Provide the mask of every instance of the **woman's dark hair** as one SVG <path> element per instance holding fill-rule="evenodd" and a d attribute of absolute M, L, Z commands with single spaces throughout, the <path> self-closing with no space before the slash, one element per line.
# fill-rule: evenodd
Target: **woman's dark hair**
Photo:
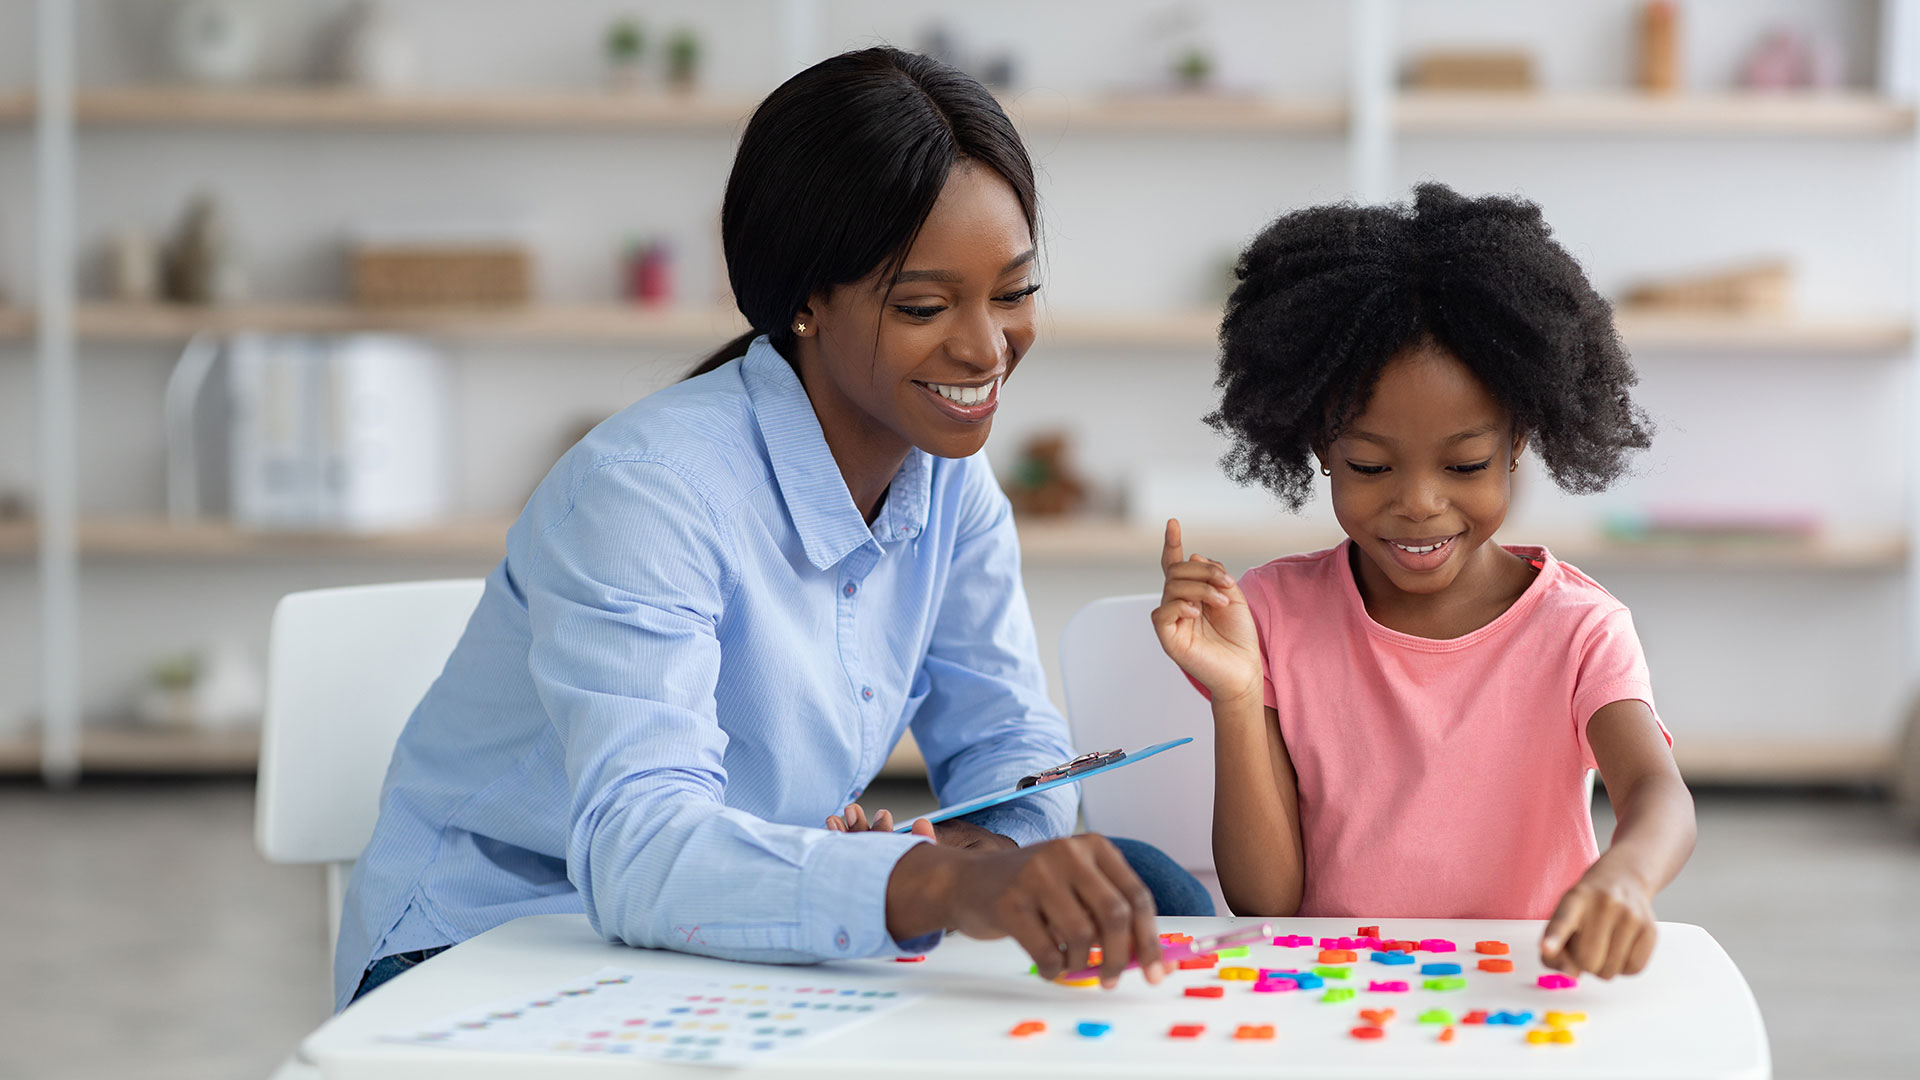
<path fill-rule="evenodd" d="M 1408 347 L 1431 343 L 1461 360 L 1513 416 L 1559 487 L 1574 494 L 1601 490 L 1625 472 L 1628 452 L 1649 447 L 1652 425 L 1628 395 L 1638 379 L 1613 325 L 1610 306 L 1593 289 L 1575 259 L 1553 239 L 1537 205 L 1514 197 L 1465 198 L 1442 184 L 1419 185 L 1411 205 L 1315 207 L 1286 215 L 1267 226 L 1240 256 L 1220 332 L 1219 407 L 1204 419 L 1234 443 L 1222 465 L 1240 483 L 1260 483 L 1297 511 L 1313 493 L 1314 451 L 1330 445 L 1344 426 L 1364 410 L 1385 365 Z"/>
<path fill-rule="evenodd" d="M 968 158 L 996 171 L 1013 189 L 1036 240 L 1038 211 L 1032 163 L 1014 126 L 989 91 L 965 73 L 930 58 L 885 46 L 840 54 L 798 73 L 766 97 L 748 122 L 728 181 L 721 218 L 724 255 L 736 304 L 753 328 L 706 359 L 688 377 L 703 374 L 743 354 L 754 337 L 763 333 L 791 361 L 793 316 L 819 291 L 861 280 L 878 269 L 897 271 L 957 162 Z"/>

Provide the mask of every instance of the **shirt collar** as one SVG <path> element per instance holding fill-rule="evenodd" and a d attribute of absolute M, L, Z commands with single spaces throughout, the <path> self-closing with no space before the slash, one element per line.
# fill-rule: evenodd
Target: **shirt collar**
<path fill-rule="evenodd" d="M 914 447 L 889 487 L 882 508 L 870 530 L 854 503 L 828 446 L 817 417 L 795 370 L 763 334 L 754 340 L 740 365 L 746 390 L 769 455 L 771 467 L 810 563 L 822 571 L 836 564 L 865 543 L 918 538 L 925 525 L 930 497 L 931 463 L 927 452 Z"/>

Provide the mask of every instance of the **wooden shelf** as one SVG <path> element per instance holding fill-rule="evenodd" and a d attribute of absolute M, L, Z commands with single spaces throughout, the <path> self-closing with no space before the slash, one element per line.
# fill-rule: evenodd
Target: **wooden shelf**
<path fill-rule="evenodd" d="M 1558 558 L 1580 565 L 1654 569 L 1895 571 L 1906 567 L 1909 550 L 1904 534 L 1896 532 L 1829 537 L 1807 542 L 1756 540 L 1747 541 L 1666 539 L 1624 542 L 1599 536 L 1515 530 L 1503 542 L 1545 544 Z M 1163 541 L 1159 530 L 1097 519 L 1027 520 L 1019 522 L 1023 562 L 1036 565 L 1155 565 Z M 1202 553 L 1230 564 L 1254 565 L 1288 553 L 1321 549 L 1339 542 L 1342 535 L 1335 529 L 1284 523 L 1269 529 L 1186 527 L 1186 551 Z"/>
<path fill-rule="evenodd" d="M 87 303 L 76 309 L 76 332 L 85 341 L 173 343 L 200 332 L 334 333 L 388 331 L 475 342 L 527 342 L 712 347 L 747 328 L 737 312 L 723 308 L 648 309 L 622 304 L 537 304 L 515 309 L 369 308 L 337 303 L 271 303 L 208 307 L 186 305 Z M 1902 352 L 1912 345 L 1912 325 L 1904 319 L 1884 316 L 1716 316 L 1678 315 L 1622 309 L 1616 321 L 1629 346 L 1637 351 L 1680 352 L 1810 353 L 1868 355 Z M 1147 314 L 1042 311 L 1040 344 L 1044 347 L 1196 351 L 1212 357 L 1217 345 L 1219 310 L 1198 309 Z M 30 309 L 0 306 L 0 340 L 29 338 L 36 322 Z"/>
<path fill-rule="evenodd" d="M 1032 130 L 1126 134 L 1213 134 L 1220 133 L 1345 135 L 1349 109 L 1339 99 L 1285 99 L 1269 97 L 1170 93 L 1114 94 L 1095 97 L 1050 99 L 1037 95 L 1002 102 L 1018 128 Z"/>
<path fill-rule="evenodd" d="M 159 774 L 245 775 L 256 771 L 261 739 L 257 728 L 221 732 L 102 726 L 83 729 L 80 746 L 80 763 L 82 774 L 154 775 Z M 0 739 L 0 775 L 31 775 L 40 772 L 41 741 L 35 735 Z"/>
<path fill-rule="evenodd" d="M 1683 734 L 1675 743 L 1673 754 L 1689 783 L 1741 784 L 1876 783 L 1884 781 L 1892 765 L 1893 747 L 1881 740 L 1787 740 L 1756 738 L 1696 737 Z M 259 731 L 206 732 L 92 726 L 83 732 L 81 744 L 82 773 L 128 775 L 155 774 L 246 775 L 256 770 L 259 750 Z M 40 767 L 40 740 L 32 735 L 0 739 L 0 776 L 36 775 Z M 924 777 L 926 763 L 909 735 L 902 740 L 878 774 L 886 778 Z"/>
<path fill-rule="evenodd" d="M 82 556 L 102 558 L 216 559 L 243 557 L 276 557 L 470 560 L 481 570 L 504 555 L 508 518 L 458 520 L 429 528 L 368 535 L 243 531 L 226 522 L 215 521 L 176 527 L 164 518 L 116 517 L 83 519 L 78 526 L 78 545 Z M 31 522 L 0 522 L 0 557 L 25 557 L 37 550 L 37 538 Z"/>
<path fill-rule="evenodd" d="M 83 90 L 76 95 L 76 114 L 80 125 L 111 128 L 162 127 L 375 130 L 642 130 L 733 133 L 743 127 L 757 100 L 662 93 L 510 91 L 481 91 L 393 94 L 343 88 L 284 86 L 219 90 L 166 86 L 132 86 Z"/>
<path fill-rule="evenodd" d="M 249 532 L 220 521 L 178 527 L 161 518 L 120 517 L 83 519 L 77 533 L 82 556 L 101 558 L 215 559 L 232 557 L 419 558 L 493 562 L 503 555 L 509 518 L 479 518 L 390 534 L 363 535 Z M 1655 569 L 1896 571 L 1907 566 L 1908 546 L 1903 534 L 1895 532 L 1827 536 L 1812 541 L 1689 539 L 1614 540 L 1602 536 L 1515 530 L 1506 542 L 1543 543 L 1559 557 L 1581 565 Z M 1035 565 L 1155 565 L 1162 541 L 1157 529 L 1135 527 L 1117 519 L 1023 519 L 1019 524 L 1023 561 Z M 1291 552 L 1316 550 L 1340 542 L 1335 529 L 1280 523 L 1271 528 L 1222 528 L 1196 524 L 1187 528 L 1187 548 L 1231 563 L 1254 564 Z M 23 558 L 37 549 L 31 522 L 0 522 L 0 557 Z"/>
<path fill-rule="evenodd" d="M 1915 107 L 1864 93 L 1751 93 L 1663 96 L 1629 93 L 1567 94 L 1409 92 L 1400 96 L 1395 103 L 1395 124 L 1402 133 L 1418 135 L 1805 136 L 1906 136 L 1915 131 Z"/>
<path fill-rule="evenodd" d="M 1616 311 L 1615 324 L 1631 349 L 1638 351 L 1732 351 L 1776 354 L 1793 352 L 1864 355 L 1898 353 L 1910 349 L 1913 338 L 1912 324 L 1903 318 L 1883 316 L 1723 316 L 1675 314 L 1626 308 Z"/>
<path fill-rule="evenodd" d="M 87 89 L 76 95 L 76 118 L 82 126 L 105 128 L 188 128 L 496 131 L 519 130 L 739 132 L 759 100 L 656 93 L 517 91 L 495 90 L 431 93 L 386 94 L 343 88 L 287 86 L 221 90 L 159 85 Z M 1337 99 L 1282 99 L 1232 95 L 1118 93 L 1076 98 L 1024 96 L 1003 103 L 1018 126 L 1033 130 L 1116 133 L 1258 133 L 1343 134 L 1347 124 L 1347 106 Z M 30 123 L 35 102 L 30 92 L 0 95 L 0 123 Z"/>
<path fill-rule="evenodd" d="M 1890 776 L 1896 751 L 1888 741 L 1855 738 L 1818 740 L 1757 737 L 1693 736 L 1683 732 L 1674 739 L 1673 754 L 1684 778 L 1690 783 L 1743 785 L 1764 784 L 1870 784 L 1883 782 Z"/>
<path fill-rule="evenodd" d="M 738 132 L 758 102 L 755 98 L 602 91 L 483 90 L 396 94 L 316 86 L 260 86 L 229 90 L 158 85 L 88 88 L 76 94 L 77 121 L 86 127 L 497 131 L 514 130 Z M 1660 96 L 1627 92 L 1507 94 L 1413 91 L 1396 98 L 1395 124 L 1403 134 L 1538 135 L 1903 136 L 1916 128 L 1913 106 L 1866 93 L 1738 93 Z M 1345 134 L 1348 107 L 1342 99 L 1286 99 L 1231 95 L 1116 93 L 1076 98 L 1014 96 L 1005 104 L 1018 125 L 1031 130 L 1152 134 L 1211 133 Z M 33 120 L 34 100 L 31 92 L 0 93 L 0 123 L 22 125 Z"/>
<path fill-rule="evenodd" d="M 1892 765 L 1893 747 L 1881 740 L 1788 740 L 1757 738 L 1696 737 L 1684 734 L 1675 741 L 1674 754 L 1684 776 L 1691 783 L 1740 784 L 1875 783 L 1884 781 Z M 84 774 L 155 774 L 246 775 L 256 770 L 260 735 L 253 728 L 222 733 L 124 727 L 91 727 L 82 732 L 81 767 Z M 40 765 L 41 741 L 32 735 L 0 739 L 0 776 L 37 775 Z M 908 734 L 878 773 L 885 778 L 925 777 L 925 761 Z"/>
<path fill-rule="evenodd" d="M 391 331 L 463 340 L 716 345 L 746 328 L 739 316 L 729 310 L 689 308 L 650 309 L 621 304 L 577 305 L 541 304 L 505 309 L 415 308 L 380 309 L 344 304 L 252 304 L 228 306 L 81 304 L 76 313 L 76 333 L 86 340 L 131 342 L 180 340 L 200 332 L 338 333 L 364 331 Z"/>

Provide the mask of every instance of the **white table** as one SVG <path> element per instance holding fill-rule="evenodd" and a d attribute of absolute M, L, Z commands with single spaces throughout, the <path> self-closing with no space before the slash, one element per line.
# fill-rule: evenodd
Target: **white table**
<path fill-rule="evenodd" d="M 1770 1056 L 1762 1018 L 1741 973 L 1708 933 L 1693 925 L 1662 923 L 1659 949 L 1645 974 L 1608 983 L 1585 977 L 1574 990 L 1537 988 L 1539 921 L 1371 920 L 1398 939 L 1446 938 L 1463 949 L 1454 955 L 1415 954 L 1420 962 L 1451 960 L 1462 964 L 1469 986 L 1455 993 L 1422 990 L 1418 967 L 1386 967 L 1361 956 L 1349 981 L 1359 991 L 1349 1003 L 1322 1004 L 1317 991 L 1255 994 L 1247 982 L 1222 982 L 1213 971 L 1182 971 L 1155 989 L 1131 972 L 1115 992 L 1057 986 L 1026 975 L 1028 960 L 1011 941 L 981 942 L 952 936 L 922 964 L 855 960 L 822 966 L 932 995 L 898 1013 L 810 1043 L 746 1072 L 785 1078 L 992 1076 L 998 1078 L 1249 1076 L 1384 1077 L 1451 1076 L 1519 1077 L 1762 1078 L 1770 1076 Z M 383 1034 L 418 1029 L 449 1015 L 555 985 L 608 966 L 641 972 L 668 970 L 738 978 L 753 966 L 607 944 L 579 916 L 536 916 L 506 924 L 405 973 L 318 1029 L 300 1050 L 330 1080 L 456 1077 L 556 1077 L 606 1073 L 714 1077 L 714 1069 L 601 1059 L 467 1052 L 378 1041 Z M 1416 1023 L 1421 1010 L 1533 1010 L 1530 1028 L 1456 1024 L 1453 1042 L 1438 1042 L 1438 1027 Z M 1528 1045 L 1524 1035 L 1549 1009 L 1586 1012 L 1573 1045 Z M 1318 950 L 1262 946 L 1223 965 L 1311 969 Z M 1486 938 L 1510 942 L 1514 972 L 1479 973 L 1473 943 Z M 1395 1008 L 1386 1039 L 1364 1042 L 1351 1037 L 1361 1007 Z M 1272 920 L 1279 934 L 1354 935 L 1353 920 Z M 1160 927 L 1200 935 L 1254 920 L 1168 918 Z M 1271 1042 L 1236 1042 L 1233 1031 L 1240 1023 L 1272 1023 L 1278 1036 Z M 1073 1033 L 1079 1020 L 1110 1021 L 1112 1033 L 1096 1041 Z M 1368 993 L 1367 980 L 1404 979 L 1417 989 L 1406 993 Z M 1016 1040 L 1008 1031 L 1025 1018 L 1046 1021 L 1047 1034 Z M 1169 1038 L 1171 1024 L 1192 1021 L 1208 1025 L 1198 1041 Z M 1182 987 L 1222 984 L 1222 999 L 1187 998 Z"/>

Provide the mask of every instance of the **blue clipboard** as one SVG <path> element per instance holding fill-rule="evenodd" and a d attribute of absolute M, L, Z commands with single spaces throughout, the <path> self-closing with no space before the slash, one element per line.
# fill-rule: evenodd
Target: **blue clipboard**
<path fill-rule="evenodd" d="M 1068 784 L 1072 784 L 1137 763 L 1165 751 L 1193 741 L 1191 737 L 1183 737 L 1129 753 L 1121 760 L 1076 774 L 1026 787 L 1016 787 L 993 793 L 922 816 L 934 824 L 1019 798 Z M 909 832 L 912 826 L 911 822 L 895 828 L 896 833 Z"/>

